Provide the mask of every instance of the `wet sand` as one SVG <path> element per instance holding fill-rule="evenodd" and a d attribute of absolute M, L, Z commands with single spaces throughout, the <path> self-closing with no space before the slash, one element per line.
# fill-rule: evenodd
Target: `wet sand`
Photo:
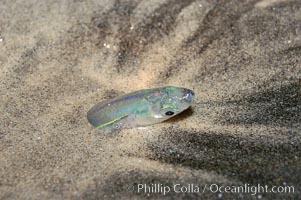
<path fill-rule="evenodd" d="M 214 199 L 283 199 L 296 198 L 301 195 L 301 56 L 301 2 L 277 0 L 249 1 L 161 0 L 144 1 L 138 0 L 99 0 L 49 1 L 19 0 L 15 1 L 1 0 L 0 6 L 0 199 L 193 199 L 197 198 Z M 113 135 L 107 135 L 93 128 L 86 119 L 86 112 L 99 101 L 137 90 L 170 85 L 193 89 L 196 94 L 195 102 L 190 109 L 173 119 L 144 130 L 137 129 L 123 130 Z M 160 184 L 171 187 L 177 184 L 186 185 L 193 184 L 201 187 L 216 184 L 225 186 L 242 185 L 294 186 L 295 193 L 267 193 L 253 195 L 245 193 L 212 193 L 208 189 L 203 193 L 182 193 L 170 192 L 165 194 L 137 192 L 138 184 Z M 134 184 L 134 192 L 129 189 Z"/>

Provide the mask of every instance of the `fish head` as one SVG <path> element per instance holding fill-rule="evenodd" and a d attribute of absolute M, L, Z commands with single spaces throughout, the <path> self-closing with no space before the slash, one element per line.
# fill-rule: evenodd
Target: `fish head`
<path fill-rule="evenodd" d="M 164 87 L 160 88 L 148 98 L 153 104 L 152 109 L 152 113 L 153 117 L 159 119 L 163 121 L 172 117 L 187 109 L 192 103 L 194 99 L 195 95 L 193 91 L 189 89 L 177 87 L 169 86 L 168 87 Z"/>

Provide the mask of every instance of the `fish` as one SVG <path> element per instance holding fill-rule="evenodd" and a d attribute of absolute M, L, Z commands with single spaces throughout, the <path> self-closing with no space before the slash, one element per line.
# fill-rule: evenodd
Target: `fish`
<path fill-rule="evenodd" d="M 161 87 L 149 89 L 145 89 L 133 92 L 111 99 L 100 102 L 91 108 L 87 113 L 87 118 L 89 123 L 96 128 L 99 129 L 105 130 L 105 132 L 113 132 L 117 130 L 139 127 L 143 127 L 162 122 L 182 112 L 190 107 L 194 100 L 195 94 L 192 90 L 180 87 L 170 86 L 164 86 L 166 87 Z"/>

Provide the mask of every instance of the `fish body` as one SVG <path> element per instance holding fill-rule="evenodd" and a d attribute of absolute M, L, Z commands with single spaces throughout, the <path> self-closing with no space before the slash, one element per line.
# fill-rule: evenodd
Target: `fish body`
<path fill-rule="evenodd" d="M 101 129 L 108 130 L 112 132 L 119 129 L 127 128 L 140 127 L 155 124 L 164 121 L 188 108 L 194 100 L 194 94 L 191 90 L 184 88 L 169 86 L 163 87 L 136 91 L 131 93 L 98 103 L 88 111 L 87 117 L 89 122 L 95 127 Z"/>

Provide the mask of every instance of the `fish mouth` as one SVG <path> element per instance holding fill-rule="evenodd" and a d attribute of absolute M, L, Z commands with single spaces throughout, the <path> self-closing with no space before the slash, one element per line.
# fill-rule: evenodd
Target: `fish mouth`
<path fill-rule="evenodd" d="M 192 90 L 188 89 L 184 89 L 184 94 L 183 99 L 188 102 L 191 103 L 193 102 L 195 95 L 195 94 Z"/>

